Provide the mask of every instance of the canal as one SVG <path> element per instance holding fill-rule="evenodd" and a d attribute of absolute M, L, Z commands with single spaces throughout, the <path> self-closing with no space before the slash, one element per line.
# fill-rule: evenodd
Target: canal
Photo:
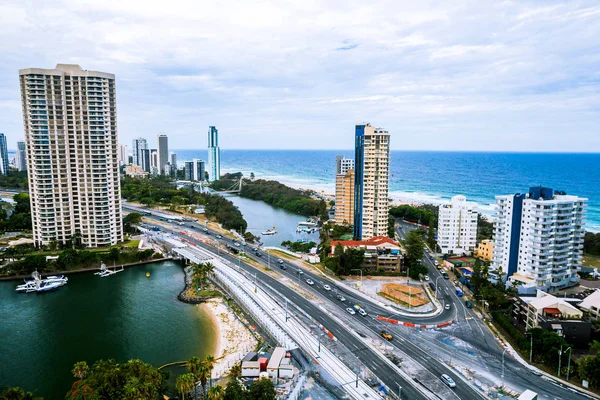
<path fill-rule="evenodd" d="M 14 290 L 18 282 L 12 281 L 0 282 L 0 386 L 19 386 L 47 399 L 63 399 L 74 380 L 70 372 L 75 362 L 85 360 L 90 366 L 95 360 L 114 358 L 120 363 L 136 357 L 157 367 L 169 362 L 188 359 L 192 356 L 203 358 L 215 351 L 217 331 L 208 313 L 201 307 L 178 302 L 177 296 L 183 287 L 183 273 L 181 265 L 173 262 L 161 262 L 126 269 L 122 272 L 102 279 L 91 272 L 70 275 L 68 284 L 56 292 L 40 294 L 17 294 Z"/>
<path fill-rule="evenodd" d="M 319 242 L 319 235 L 318 231 L 311 234 L 304 232 L 297 233 L 296 230 L 298 223 L 307 219 L 307 217 L 302 215 L 294 214 L 282 209 L 275 208 L 261 201 L 254 200 L 232 195 L 226 196 L 230 200 L 239 208 L 248 224 L 248 231 L 259 237 L 262 242 L 265 246 L 280 246 L 282 241 L 293 241 L 304 240 L 313 241 L 318 244 Z M 272 235 L 261 235 L 261 232 L 274 227 L 278 234 Z"/>

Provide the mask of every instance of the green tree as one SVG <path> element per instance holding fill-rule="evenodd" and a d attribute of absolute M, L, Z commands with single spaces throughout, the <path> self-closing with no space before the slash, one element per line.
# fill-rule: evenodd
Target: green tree
<path fill-rule="evenodd" d="M 30 392 L 25 392 L 22 388 L 18 387 L 4 388 L 0 387 L 0 399 L 3 400 L 43 400 L 43 397 L 36 397 Z"/>
<path fill-rule="evenodd" d="M 253 400 L 276 400 L 276 393 L 275 388 L 272 381 L 268 378 L 264 378 L 253 382 L 249 390 L 249 398 Z"/>
<path fill-rule="evenodd" d="M 209 371 L 209 375 L 210 379 L 209 381 L 211 386 L 212 386 L 212 372 L 216 363 L 216 358 L 212 355 L 208 355 L 204 361 L 204 363 L 207 367 Z M 215 268 L 209 262 L 208 264 L 209 266 Z"/>
<path fill-rule="evenodd" d="M 210 388 L 208 392 L 208 399 L 211 400 L 223 400 L 225 397 L 225 392 L 222 386 L 218 385 L 214 385 L 216 386 Z"/>
<path fill-rule="evenodd" d="M 241 367 L 239 363 L 236 363 L 231 367 L 229 371 L 229 375 L 233 378 L 237 378 L 237 377 L 241 376 Z"/>
<path fill-rule="evenodd" d="M 243 388 L 238 379 L 233 379 L 229 381 L 226 387 L 224 395 L 224 400 L 244 400 L 247 398 L 246 393 Z"/>
<path fill-rule="evenodd" d="M 85 378 L 88 374 L 89 370 L 89 368 L 86 362 L 85 361 L 76 362 L 72 370 L 72 373 L 74 377 L 80 380 Z"/>
<path fill-rule="evenodd" d="M 428 245 L 432 251 L 436 251 L 435 230 L 436 221 L 435 217 L 430 217 L 428 229 L 428 233 L 427 238 Z"/>
<path fill-rule="evenodd" d="M 182 396 L 184 400 L 186 394 L 191 392 L 195 385 L 196 380 L 194 375 L 191 373 L 187 373 L 181 375 L 177 377 L 176 382 L 176 389 Z"/>

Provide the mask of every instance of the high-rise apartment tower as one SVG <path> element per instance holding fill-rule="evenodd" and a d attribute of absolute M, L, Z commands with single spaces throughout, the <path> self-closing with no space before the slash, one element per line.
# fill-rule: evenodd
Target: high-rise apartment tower
<path fill-rule="evenodd" d="M 34 243 L 39 246 L 47 244 L 54 239 L 61 243 L 76 240 L 89 247 L 114 245 L 123 240 L 118 152 L 117 113 L 114 74 L 84 70 L 78 65 L 58 64 L 55 69 L 28 68 L 19 71 L 28 169 Z"/>
<path fill-rule="evenodd" d="M 169 162 L 168 139 L 167 135 L 163 133 L 157 136 L 158 147 L 157 152 L 157 167 L 159 171 L 159 174 L 165 174 L 165 167 Z"/>
<path fill-rule="evenodd" d="M 26 145 L 24 141 L 18 141 L 17 144 L 16 162 L 16 166 L 19 171 L 26 171 L 27 169 L 26 152 Z"/>
<path fill-rule="evenodd" d="M 335 194 L 336 198 L 335 205 L 335 220 L 338 225 L 353 225 L 354 209 L 354 159 L 347 159 L 342 156 L 336 156 L 336 189 Z"/>
<path fill-rule="evenodd" d="M 390 136 L 388 132 L 379 128 L 375 128 L 369 124 L 355 126 L 355 155 L 354 190 L 354 237 L 358 240 L 366 240 L 376 236 L 387 236 L 388 226 L 389 201 L 388 197 L 389 177 L 389 148 Z"/>
<path fill-rule="evenodd" d="M 528 194 L 521 194 L 497 196 L 494 232 L 494 253 L 490 270 L 496 272 L 499 268 L 518 287 L 520 292 L 535 294 L 537 290 L 553 292 L 575 285 L 579 282 L 578 272 L 581 267 L 584 233 L 584 219 L 587 199 L 571 195 L 543 187 L 531 187 Z"/>
<path fill-rule="evenodd" d="M 478 214 L 477 209 L 474 204 L 468 203 L 465 196 L 461 195 L 457 195 L 452 198 L 450 204 L 444 205 L 439 207 L 438 218 L 438 245 L 441 249 L 442 254 L 469 255 L 475 250 L 477 235 L 477 224 Z M 431 221 L 421 221 L 425 224 L 429 224 Z"/>
<path fill-rule="evenodd" d="M 8 151 L 7 147 L 7 143 L 5 135 L 2 133 L 0 133 L 0 173 L 3 175 L 8 175 L 9 169 Z"/>
<path fill-rule="evenodd" d="M 209 126 L 208 137 L 208 181 L 214 181 L 220 179 L 220 151 L 218 141 L 218 131 L 215 126 Z"/>

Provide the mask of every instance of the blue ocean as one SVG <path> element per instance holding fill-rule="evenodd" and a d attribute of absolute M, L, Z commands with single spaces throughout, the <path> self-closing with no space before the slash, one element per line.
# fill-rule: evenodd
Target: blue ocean
<path fill-rule="evenodd" d="M 543 185 L 575 195 L 588 198 L 586 230 L 600 231 L 600 154 L 518 153 L 391 151 L 390 197 L 401 202 L 443 204 L 456 194 L 464 194 L 469 201 L 478 203 L 481 212 L 490 216 L 493 211 L 494 196 L 503 194 L 524 193 L 531 186 Z M 247 176 L 251 171 L 259 178 L 274 179 L 294 187 L 309 188 L 333 194 L 335 185 L 335 156 L 339 154 L 354 158 L 354 150 L 324 151 L 298 150 L 231 150 L 221 149 L 221 172 L 242 172 Z M 207 160 L 207 150 L 174 150 L 177 154 L 179 163 L 197 158 Z"/>

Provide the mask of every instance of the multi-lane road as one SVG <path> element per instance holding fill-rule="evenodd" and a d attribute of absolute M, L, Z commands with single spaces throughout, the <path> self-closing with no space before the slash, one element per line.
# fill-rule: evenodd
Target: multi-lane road
<path fill-rule="evenodd" d="M 458 327 L 447 332 L 448 336 L 454 336 L 467 343 L 486 357 L 479 357 L 485 369 L 500 380 L 502 373 L 502 355 L 505 349 L 499 342 L 495 336 L 477 316 L 473 310 L 465 307 L 464 300 L 456 295 L 455 288 L 450 281 L 440 278 L 441 274 L 430 259 L 425 257 L 423 261 L 428 268 L 430 280 L 439 281 L 438 293 L 444 291 L 444 300 L 453 303 L 452 307 L 458 311 Z M 587 398 L 588 396 L 562 385 L 557 382 L 542 377 L 525 366 L 506 352 L 504 359 L 504 381 L 507 385 L 520 391 L 529 389 L 539 394 L 540 398 L 558 400 L 574 400 Z M 402 240 L 407 232 L 417 227 L 410 224 L 398 222 L 397 233 Z"/>
<path fill-rule="evenodd" d="M 299 275 L 297 266 L 284 260 L 282 265 L 276 259 L 258 248 L 258 254 L 246 245 L 243 251 L 257 262 L 267 265 L 289 279 L 297 282 L 326 302 L 326 311 L 280 281 L 226 253 L 221 252 L 221 257 L 237 264 L 252 274 L 257 274 L 258 279 L 299 307 L 328 329 L 371 371 L 391 390 L 397 390 L 398 386 L 402 386 L 402 398 L 411 399 L 425 398 L 412 385 L 350 330 L 349 326 L 358 324 L 375 336 L 379 335 L 383 328 L 394 333 L 394 339 L 389 343 L 406 354 L 432 374 L 428 381 L 418 381 L 435 395 L 441 381 L 433 382 L 443 373 L 450 375 L 457 383 L 454 393 L 458 399 L 482 399 L 481 393 L 466 383 L 444 364 L 410 339 L 405 330 L 390 324 L 384 324 L 376 319 L 376 315 L 389 315 L 389 310 L 322 276 L 305 269 Z M 425 324 L 436 324 L 457 318 L 458 324 L 451 330 L 452 334 L 491 357 L 484 358 L 487 370 L 498 378 L 502 372 L 501 356 L 504 350 L 490 330 L 478 319 L 473 310 L 466 308 L 463 299 L 458 297 L 452 284 L 443 278 L 432 262 L 426 257 L 422 260 L 429 269 L 431 281 L 437 282 L 437 293 L 442 302 L 451 304 L 450 309 L 432 317 L 402 317 L 402 320 Z M 545 399 L 562 400 L 584 399 L 583 395 L 556 383 L 542 379 L 506 353 L 504 367 L 504 380 L 520 390 L 529 389 L 536 391 Z M 344 310 L 358 303 L 367 311 L 368 316 L 351 315 Z M 206 226 L 193 222 L 186 222 L 183 228 L 196 230 L 200 233 Z M 233 240 L 224 236 L 217 241 L 222 245 L 236 246 Z M 183 227 L 166 225 L 162 230 L 177 234 Z M 407 224 L 397 231 L 401 238 L 412 226 Z M 214 248 L 194 239 L 195 244 L 214 252 Z M 345 298 L 344 303 L 337 298 L 338 293 Z M 309 285 L 306 279 L 311 279 L 315 285 Z M 215 239 L 216 233 L 209 230 L 211 236 Z M 324 289 L 326 283 L 332 290 Z M 140 211 L 137 207 L 128 210 Z M 151 215 L 147 218 L 160 219 Z M 123 208 L 131 207 L 125 204 Z"/>

